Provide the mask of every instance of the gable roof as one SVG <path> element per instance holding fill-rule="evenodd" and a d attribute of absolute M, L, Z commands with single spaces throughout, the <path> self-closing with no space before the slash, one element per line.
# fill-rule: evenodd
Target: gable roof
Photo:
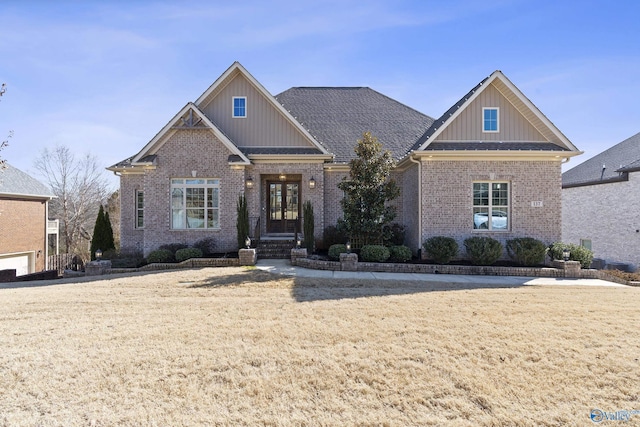
<path fill-rule="evenodd" d="M 203 107 L 211 101 L 215 96 L 219 92 L 239 74 L 243 76 L 279 113 L 307 139 L 312 147 L 316 147 L 320 154 L 327 155 L 332 154 L 310 134 L 308 130 L 281 105 L 266 89 L 263 85 L 259 82 L 236 60 L 199 98 L 194 103 L 199 107 Z"/>
<path fill-rule="evenodd" d="M 7 163 L 6 164 L 6 169 L 0 169 L 0 195 L 7 196 L 16 196 L 30 198 L 35 198 L 50 199 L 55 197 L 49 188 L 36 179 Z"/>
<path fill-rule="evenodd" d="M 433 123 L 431 127 L 415 142 L 410 151 L 427 150 L 429 146 L 437 137 L 448 126 L 487 88 L 492 84 L 518 111 L 527 120 L 551 143 L 557 146 L 563 151 L 580 152 L 540 110 L 498 69 L 481 81 Z M 475 150 L 487 150 L 490 145 L 477 145 Z M 542 151 L 544 145 L 531 145 L 531 149 Z M 497 146 L 492 148 L 503 150 L 508 146 Z M 549 146 L 548 150 L 557 151 L 555 147 Z M 469 149 L 458 146 L 463 150 Z M 518 147 L 521 151 L 524 147 Z"/>
<path fill-rule="evenodd" d="M 640 132 L 615 145 L 569 170 L 563 173 L 562 178 L 563 187 L 598 184 L 609 182 L 613 182 L 626 179 L 625 173 L 634 172 L 640 170 Z"/>
<path fill-rule="evenodd" d="M 112 166 L 106 169 L 115 171 L 136 166 L 141 166 L 154 164 L 156 158 L 155 154 L 175 131 L 181 128 L 187 128 L 192 127 L 210 130 L 218 140 L 222 142 L 229 150 L 232 154 L 230 158 L 229 162 L 235 164 L 250 164 L 249 160 L 227 136 L 194 104 L 189 102 L 166 124 L 142 150 L 135 155 Z"/>
<path fill-rule="evenodd" d="M 407 147 L 429 128 L 434 119 L 367 87 L 294 87 L 276 95 L 276 99 L 321 143 L 334 154 L 336 163 L 345 163 L 355 157 L 354 147 L 365 131 L 370 131 L 397 159 L 406 153 Z"/>

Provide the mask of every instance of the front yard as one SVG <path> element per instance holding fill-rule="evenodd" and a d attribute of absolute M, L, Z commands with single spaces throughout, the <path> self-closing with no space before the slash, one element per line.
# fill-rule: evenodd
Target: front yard
<path fill-rule="evenodd" d="M 0 426 L 223 425 L 590 425 L 590 412 L 597 408 L 605 411 L 640 410 L 640 288 L 535 287 L 499 288 L 482 287 L 448 290 L 446 285 L 282 277 L 244 268 L 207 268 L 102 278 L 61 285 L 0 289 Z M 631 419 L 640 423 L 640 414 Z"/>

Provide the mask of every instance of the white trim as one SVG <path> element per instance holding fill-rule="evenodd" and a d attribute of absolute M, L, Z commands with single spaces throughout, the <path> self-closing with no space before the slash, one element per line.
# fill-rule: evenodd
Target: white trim
<path fill-rule="evenodd" d="M 510 181 L 500 180 L 488 180 L 473 180 L 471 185 L 472 187 L 472 220 L 474 225 L 471 231 L 483 233 L 490 232 L 503 233 L 511 231 L 512 215 L 513 213 L 511 196 L 512 190 L 512 184 Z M 499 210 L 506 209 L 507 217 L 507 225 L 505 229 L 493 229 L 493 215 L 491 215 L 491 221 L 487 215 L 487 228 L 485 229 L 475 227 L 475 217 L 476 213 L 473 212 L 476 207 L 481 208 L 487 208 L 490 215 L 493 211 L 494 207 Z M 494 206 L 492 202 L 493 199 L 492 194 L 493 193 L 492 184 L 507 184 L 507 205 L 498 205 Z M 474 184 L 484 184 L 488 184 L 488 205 L 475 205 L 473 200 L 475 196 L 473 190 Z"/>
<path fill-rule="evenodd" d="M 221 179 L 210 177 L 173 177 L 170 178 L 169 207 L 169 214 L 170 230 L 184 231 L 187 230 L 220 230 L 222 221 L 221 192 Z M 188 208 L 186 202 L 186 191 L 184 191 L 182 196 L 183 200 L 183 204 L 182 208 L 184 215 L 184 228 L 178 228 L 174 227 L 173 214 L 174 209 L 173 204 L 173 192 L 174 188 L 179 188 L 185 190 L 189 188 L 201 188 L 205 190 L 204 197 L 204 206 L 201 208 L 190 208 L 193 209 L 202 209 L 204 212 L 203 227 L 187 227 L 188 220 L 187 213 Z M 211 207 L 207 206 L 207 197 L 209 190 L 218 189 L 217 207 Z M 208 218 L 207 213 L 210 211 L 217 211 L 218 215 L 218 225 L 213 227 L 208 227 Z M 192 180 L 204 181 L 204 183 L 187 183 L 187 181 L 194 181 Z M 182 183 L 174 183 L 175 180 L 182 180 Z M 217 183 L 210 183 L 207 181 L 217 181 Z"/>
<path fill-rule="evenodd" d="M 140 230 L 144 229 L 144 224 L 145 220 L 144 215 L 144 190 L 135 189 L 134 192 L 134 229 Z M 138 212 L 142 210 L 142 226 L 139 226 L 138 221 Z M 139 207 L 138 202 L 138 195 L 142 193 L 142 208 Z"/>
<path fill-rule="evenodd" d="M 232 118 L 236 118 L 245 119 L 247 118 L 247 112 L 248 108 L 247 97 L 245 96 L 233 96 L 232 99 Z M 235 108 L 235 101 L 236 99 L 240 99 L 244 100 L 244 115 L 236 115 Z"/>
<path fill-rule="evenodd" d="M 482 110 L 482 116 L 481 120 L 482 124 L 482 132 L 485 133 L 499 133 L 500 131 L 500 111 L 499 107 L 483 107 Z M 496 130 L 486 130 L 485 127 L 485 111 L 487 111 L 488 110 L 495 110 L 496 112 Z"/>

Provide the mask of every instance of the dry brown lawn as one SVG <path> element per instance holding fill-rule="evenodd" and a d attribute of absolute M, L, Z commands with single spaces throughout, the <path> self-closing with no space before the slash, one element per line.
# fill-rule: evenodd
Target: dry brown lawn
<path fill-rule="evenodd" d="M 224 268 L 109 277 L 103 280 L 0 290 L 0 426 L 59 426 L 326 425 L 489 425 L 494 426 L 591 425 L 589 414 L 594 407 L 606 410 L 640 410 L 640 288 L 568 287 L 465 288 L 410 282 L 298 279 L 242 268 Z M 640 423 L 640 414 L 624 425 Z"/>

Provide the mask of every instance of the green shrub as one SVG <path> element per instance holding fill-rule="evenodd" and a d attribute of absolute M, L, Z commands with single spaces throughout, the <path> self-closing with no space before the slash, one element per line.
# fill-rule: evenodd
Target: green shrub
<path fill-rule="evenodd" d="M 547 248 L 544 243 L 536 239 L 528 237 L 518 238 L 507 240 L 506 249 L 510 258 L 519 264 L 525 266 L 534 266 L 536 265 L 543 264 Z"/>
<path fill-rule="evenodd" d="M 478 236 L 465 239 L 464 244 L 467 254 L 473 265 L 492 265 L 501 257 L 503 249 L 502 243 L 490 237 L 481 237 Z"/>
<path fill-rule="evenodd" d="M 330 246 L 328 251 L 328 255 L 331 260 L 339 260 L 340 258 L 340 254 L 343 253 L 347 253 L 346 246 L 347 245 L 341 244 L 335 244 Z"/>
<path fill-rule="evenodd" d="M 361 248 L 360 255 L 361 259 L 365 262 L 384 262 L 388 260 L 390 256 L 390 251 L 385 246 L 379 245 L 366 245 Z"/>
<path fill-rule="evenodd" d="M 390 260 L 393 262 L 406 262 L 412 259 L 412 252 L 410 248 L 406 246 L 402 245 L 397 246 L 392 246 L 389 248 L 390 256 Z"/>
<path fill-rule="evenodd" d="M 585 247 L 573 244 L 567 244 L 560 242 L 556 242 L 548 247 L 548 253 L 552 260 L 563 260 L 563 249 L 566 248 L 570 251 L 570 255 L 569 260 L 574 261 L 578 261 L 581 263 L 581 267 L 586 269 L 589 268 L 593 259 L 593 252 Z"/>
<path fill-rule="evenodd" d="M 429 258 L 440 264 L 448 264 L 458 253 L 458 245 L 454 238 L 442 236 L 436 236 L 428 239 L 424 242 L 423 246 Z"/>
<path fill-rule="evenodd" d="M 167 262 L 175 262 L 175 254 L 178 250 L 183 249 L 188 247 L 188 245 L 184 243 L 170 243 L 172 244 L 167 244 L 161 245 L 158 249 L 168 250 L 171 254 L 171 259 Z"/>
<path fill-rule="evenodd" d="M 174 262 L 174 255 L 170 250 L 166 249 L 159 249 L 151 252 L 147 257 L 147 261 L 150 263 L 161 263 Z"/>
<path fill-rule="evenodd" d="M 177 251 L 175 255 L 176 261 L 179 262 L 192 258 L 201 258 L 202 256 L 202 251 L 198 248 L 185 248 Z"/>
<path fill-rule="evenodd" d="M 207 237 L 197 241 L 193 245 L 194 248 L 199 248 L 202 252 L 202 256 L 210 256 L 214 254 L 216 250 L 216 240 L 212 237 Z"/>

